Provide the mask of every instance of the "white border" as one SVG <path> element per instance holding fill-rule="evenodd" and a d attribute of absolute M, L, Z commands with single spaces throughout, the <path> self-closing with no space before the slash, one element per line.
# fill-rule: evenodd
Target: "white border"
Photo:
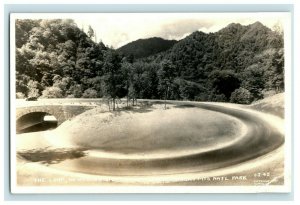
<path fill-rule="evenodd" d="M 283 15 L 284 25 L 284 33 L 285 69 L 285 117 L 285 128 L 286 132 L 285 137 L 285 184 L 282 186 L 207 186 L 70 186 L 28 187 L 23 187 L 17 186 L 16 179 L 16 157 L 14 157 L 16 152 L 16 140 L 13 136 L 17 135 L 15 130 L 16 124 L 15 118 L 16 114 L 15 103 L 15 77 L 15 59 L 15 47 L 15 18 L 57 18 L 57 14 L 69 16 L 75 13 L 64 14 L 58 13 L 37 13 L 31 14 L 27 13 L 11 14 L 10 17 L 10 45 L 12 45 L 10 49 L 10 84 L 11 116 L 11 125 L 10 129 L 11 133 L 11 173 L 11 189 L 13 193 L 243 193 L 290 192 L 291 190 L 291 120 L 291 76 L 291 28 L 291 12 L 265 12 L 268 13 L 275 13 L 279 15 Z M 264 12 L 248 12 L 250 13 L 262 13 Z M 247 12 L 241 12 L 244 13 L 249 13 Z"/>
<path fill-rule="evenodd" d="M 291 190 L 292 170 L 292 130 L 291 132 L 292 126 L 292 107 L 291 109 L 292 101 L 292 39 L 291 16 L 290 12 L 287 16 L 285 20 L 284 27 L 284 54 L 285 64 L 284 68 L 285 76 L 285 116 L 284 121 L 285 119 L 285 157 L 284 155 L 285 163 L 284 167 L 285 171 L 284 175 L 285 181 L 285 186 L 289 186 Z"/>
<path fill-rule="evenodd" d="M 11 190 L 13 194 L 13 191 L 17 185 L 17 181 L 16 180 L 17 176 L 16 163 L 17 163 L 16 158 L 16 146 L 16 122 L 15 118 L 16 114 L 16 108 L 15 104 L 16 100 L 16 82 L 15 78 L 16 74 L 16 64 L 15 60 L 16 56 L 15 49 L 15 26 L 12 22 L 16 22 L 12 14 L 10 21 L 10 97 L 10 129 L 10 166 L 11 164 L 10 168 Z"/>

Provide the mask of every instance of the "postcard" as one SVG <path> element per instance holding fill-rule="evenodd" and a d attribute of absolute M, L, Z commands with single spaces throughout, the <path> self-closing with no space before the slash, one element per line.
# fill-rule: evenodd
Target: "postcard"
<path fill-rule="evenodd" d="M 268 192 L 291 192 L 291 182 L 291 15 L 287 12 L 256 12 L 228 13 L 11 13 L 10 18 L 10 125 L 11 193 L 245 193 Z"/>

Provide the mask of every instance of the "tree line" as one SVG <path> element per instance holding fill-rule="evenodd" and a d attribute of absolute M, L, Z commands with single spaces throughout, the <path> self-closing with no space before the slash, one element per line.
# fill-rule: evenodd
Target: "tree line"
<path fill-rule="evenodd" d="M 235 102 L 247 104 L 255 100 L 263 98 L 265 94 L 284 91 L 284 67 L 283 34 L 277 31 L 273 31 L 259 23 L 246 26 L 232 24 L 218 32 L 206 34 L 201 32 L 195 32 L 180 41 L 167 51 L 143 58 L 137 59 L 133 56 L 105 46 L 103 42 L 93 42 L 94 32 L 90 26 L 87 34 L 75 24 L 73 20 L 68 19 L 36 20 L 16 20 L 16 88 L 17 98 L 33 97 L 48 98 L 107 98 L 113 101 L 113 109 L 115 109 L 115 100 L 119 98 L 127 98 L 127 104 L 136 102 L 136 98 L 155 99 L 189 100 Z"/>

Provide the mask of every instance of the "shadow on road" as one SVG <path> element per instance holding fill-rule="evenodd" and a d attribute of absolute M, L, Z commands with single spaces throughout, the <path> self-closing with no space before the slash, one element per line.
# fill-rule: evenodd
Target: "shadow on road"
<path fill-rule="evenodd" d="M 86 149 L 82 148 L 61 148 L 53 149 L 44 148 L 40 149 L 34 149 L 17 152 L 17 155 L 22 158 L 28 161 L 35 162 L 40 162 L 43 164 L 49 165 L 52 164 L 56 164 L 68 159 L 74 159 L 83 157 L 87 155 L 84 151 L 86 151 Z"/>
<path fill-rule="evenodd" d="M 189 104 L 185 104 L 181 105 L 177 105 L 173 107 L 175 108 L 192 108 L 196 107 L 196 106 Z"/>

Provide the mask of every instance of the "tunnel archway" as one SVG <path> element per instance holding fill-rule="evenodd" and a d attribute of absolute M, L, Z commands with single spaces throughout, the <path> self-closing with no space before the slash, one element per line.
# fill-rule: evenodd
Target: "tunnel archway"
<path fill-rule="evenodd" d="M 44 131 L 49 129 L 53 129 L 57 127 L 58 125 L 58 121 L 57 117 L 47 112 L 32 112 L 25 114 L 17 119 L 16 124 L 16 129 L 17 133 L 24 133 L 31 132 Z"/>

